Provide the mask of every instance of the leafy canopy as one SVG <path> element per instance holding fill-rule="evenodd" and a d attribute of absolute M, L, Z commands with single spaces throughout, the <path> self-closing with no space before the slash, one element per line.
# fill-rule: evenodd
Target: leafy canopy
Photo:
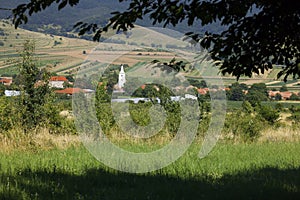
<path fill-rule="evenodd" d="M 300 45 L 300 1 L 298 0 L 229 0 L 166 0 L 128 0 L 129 2 L 127 10 L 121 12 L 117 11 L 112 13 L 112 16 L 105 26 L 80 22 L 74 26 L 79 30 L 80 36 L 90 31 L 94 32 L 94 40 L 99 40 L 102 33 L 106 31 L 111 27 L 114 29 L 126 31 L 134 27 L 134 23 L 138 20 L 148 17 L 152 20 L 153 24 L 161 23 L 165 26 L 170 25 L 176 26 L 180 23 L 187 23 L 190 27 L 198 21 L 201 21 L 202 26 L 218 21 L 227 28 L 222 33 L 213 33 L 207 32 L 204 34 L 190 32 L 186 34 L 198 42 L 210 52 L 213 59 L 220 60 L 220 69 L 223 74 L 227 73 L 239 77 L 243 75 L 251 77 L 253 73 L 257 74 L 262 73 L 272 68 L 272 64 L 283 65 L 282 71 L 278 75 L 278 77 L 284 76 L 285 81 L 290 74 L 299 79 L 300 73 L 300 55 L 299 51 Z M 59 10 L 69 5 L 74 6 L 78 4 L 80 0 L 31 0 L 26 4 L 22 4 L 13 10 L 14 19 L 14 23 L 16 27 L 28 21 L 27 15 L 31 16 L 34 13 L 42 11 L 54 3 L 57 3 Z M 125 0 L 119 0 L 121 3 Z"/>

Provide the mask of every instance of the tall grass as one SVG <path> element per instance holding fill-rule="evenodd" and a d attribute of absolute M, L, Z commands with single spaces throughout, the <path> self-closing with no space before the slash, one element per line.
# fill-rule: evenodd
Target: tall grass
<path fill-rule="evenodd" d="M 97 162 L 82 146 L 69 148 L 65 150 L 54 149 L 49 151 L 42 150 L 34 153 L 17 151 L 0 154 L 0 199 L 284 199 L 298 199 L 300 194 L 300 143 L 234 144 L 219 144 L 212 153 L 202 160 L 198 159 L 197 155 L 201 145 L 196 142 L 181 159 L 163 169 L 145 174 L 127 174 L 110 169 Z M 134 151 L 137 147 L 133 145 L 130 150 Z"/>
<path fill-rule="evenodd" d="M 33 130 L 29 133 L 25 133 L 23 128 L 15 128 L 10 130 L 6 131 L 0 133 L 0 153 L 6 153 L 11 152 L 16 150 L 19 151 L 34 151 L 54 149 L 63 149 L 67 148 L 71 146 L 76 146 L 80 144 L 79 137 L 75 135 L 67 134 L 52 134 L 50 130 L 46 128 L 37 128 Z"/>

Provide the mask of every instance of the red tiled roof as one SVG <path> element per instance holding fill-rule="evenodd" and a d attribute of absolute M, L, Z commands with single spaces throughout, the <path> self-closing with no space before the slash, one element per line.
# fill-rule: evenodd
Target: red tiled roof
<path fill-rule="evenodd" d="M 50 81 L 67 81 L 67 78 L 63 76 L 52 76 L 50 79 Z"/>
<path fill-rule="evenodd" d="M 269 91 L 268 93 L 270 97 L 275 97 L 277 95 L 275 94 L 280 94 L 280 92 L 278 91 Z"/>
<path fill-rule="evenodd" d="M 140 85 L 141 89 L 143 89 L 143 91 L 146 87 L 146 85 L 144 83 L 141 87 Z"/>
<path fill-rule="evenodd" d="M 83 92 L 85 91 L 79 88 L 65 88 L 67 89 L 60 90 L 56 90 L 55 93 L 60 94 L 67 94 L 71 95 L 75 93 L 78 93 Z"/>
<path fill-rule="evenodd" d="M 0 82 L 3 83 L 11 83 L 12 81 L 12 79 L 2 78 L 0 78 Z"/>
<path fill-rule="evenodd" d="M 274 97 L 277 95 L 275 94 L 280 94 L 283 99 L 289 99 L 293 93 L 288 91 L 283 92 L 277 91 L 270 91 L 268 92 L 269 96 L 270 97 Z"/>
<path fill-rule="evenodd" d="M 197 89 L 197 92 L 200 94 L 205 95 L 207 92 L 208 91 L 202 88 L 198 88 L 200 89 Z"/>
<path fill-rule="evenodd" d="M 280 92 L 280 95 L 283 97 L 281 98 L 289 99 L 291 97 L 292 93 L 293 92 L 289 92 L 288 91 L 284 92 Z"/>

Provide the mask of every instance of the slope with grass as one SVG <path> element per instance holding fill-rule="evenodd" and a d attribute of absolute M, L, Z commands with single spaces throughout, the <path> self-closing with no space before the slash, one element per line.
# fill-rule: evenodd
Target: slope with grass
<path fill-rule="evenodd" d="M 18 51 L 20 51 L 25 40 L 31 40 L 35 41 L 35 45 L 38 64 L 42 67 L 48 67 L 53 72 L 59 71 L 73 63 L 81 63 L 87 56 L 82 52 L 85 50 L 89 50 L 95 47 L 97 45 L 93 42 L 79 39 L 43 34 L 22 29 L 15 29 L 12 25 L 5 21 L 1 21 L 0 24 L 0 29 L 2 32 L 0 39 L 4 44 L 0 50 L 0 74 L 12 75 L 17 73 L 17 65 L 19 61 L 19 55 Z"/>
<path fill-rule="evenodd" d="M 181 58 L 176 52 L 183 52 L 181 48 L 186 48 L 186 44 L 166 35 L 146 30 L 140 27 L 137 28 L 133 35 L 128 37 L 123 34 L 116 34 L 111 29 L 105 37 L 111 37 L 112 40 L 100 44 L 86 40 L 45 34 L 26 30 L 18 28 L 17 30 L 5 20 L 0 22 L 0 40 L 2 43 L 2 47 L 0 50 L 0 75 L 4 75 L 9 76 L 18 73 L 17 69 L 18 59 L 19 55 L 17 51 L 21 49 L 23 42 L 28 39 L 36 40 L 36 53 L 38 57 L 38 62 L 41 67 L 47 67 L 53 72 L 64 75 L 69 74 L 75 74 L 86 61 L 87 58 L 101 62 L 104 66 L 111 59 L 113 64 L 128 64 L 130 73 L 132 74 L 147 75 L 147 76 L 155 71 L 144 67 L 156 59 L 162 62 L 169 62 L 175 57 L 177 60 Z M 274 69 L 268 72 L 263 76 L 241 77 L 240 82 L 245 83 L 249 85 L 262 82 L 267 84 L 271 88 L 275 88 L 284 83 L 280 80 L 275 83 L 275 76 L 280 70 L 279 66 L 275 66 Z M 200 69 L 194 70 L 189 69 L 181 73 L 184 77 L 195 79 L 219 79 L 219 75 L 213 71 L 211 67 L 201 65 Z M 221 76 L 226 87 L 236 81 L 236 77 L 227 75 Z M 289 80 L 289 89 L 295 91 L 300 89 L 297 81 Z M 148 38 L 159 38 L 162 45 L 160 48 L 153 48 L 152 41 Z M 170 52 L 166 47 L 171 44 L 179 49 L 174 52 Z M 121 41 L 123 44 L 116 44 Z M 92 72 L 93 70 L 87 70 Z"/>

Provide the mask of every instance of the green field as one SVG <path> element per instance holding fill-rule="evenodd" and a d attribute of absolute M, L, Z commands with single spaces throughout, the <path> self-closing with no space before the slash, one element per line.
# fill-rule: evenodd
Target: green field
<path fill-rule="evenodd" d="M 66 150 L 42 150 L 34 152 L 22 152 L 0 153 L 0 199 L 164 199 L 273 199 L 298 199 L 300 195 L 300 143 L 274 143 L 252 144 L 223 144 L 219 143 L 210 155 L 201 160 L 196 157 L 201 145 L 194 144 L 182 158 L 164 169 L 145 174 L 129 174 L 109 169 L 98 162 L 82 147 L 73 147 Z M 131 146 L 132 151 L 139 147 Z"/>

